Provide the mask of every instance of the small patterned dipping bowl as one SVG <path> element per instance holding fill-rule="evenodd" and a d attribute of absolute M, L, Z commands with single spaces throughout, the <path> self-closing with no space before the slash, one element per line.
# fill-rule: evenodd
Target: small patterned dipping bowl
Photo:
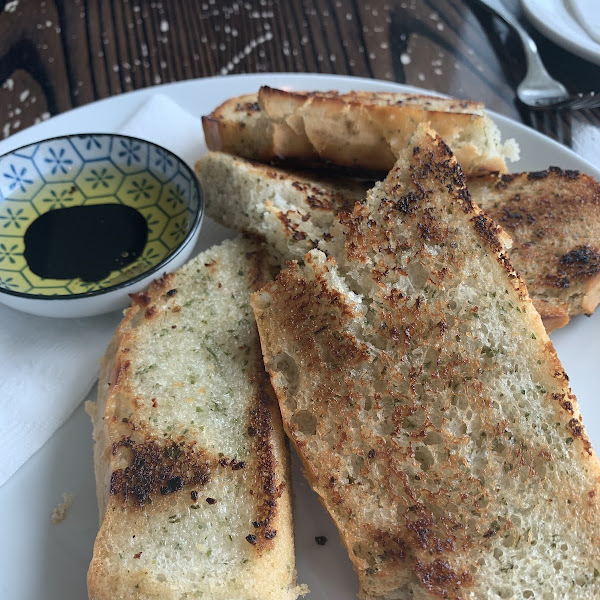
<path fill-rule="evenodd" d="M 64 317 L 81 317 L 104 313 L 127 306 L 128 295 L 146 287 L 151 280 L 177 268 L 189 258 L 199 235 L 203 212 L 202 192 L 194 173 L 182 160 L 167 150 L 145 140 L 114 134 L 86 134 L 52 138 L 20 148 L 0 157 L 0 302 L 13 308 L 41 316 Z"/>

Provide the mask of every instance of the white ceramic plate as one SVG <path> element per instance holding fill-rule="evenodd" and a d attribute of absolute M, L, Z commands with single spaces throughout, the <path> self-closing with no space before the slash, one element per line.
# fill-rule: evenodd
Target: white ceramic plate
<path fill-rule="evenodd" d="M 600 44 L 593 39 L 589 35 L 576 19 L 567 7 L 564 0 L 520 0 L 527 17 L 536 28 L 543 34 L 558 45 L 578 56 L 596 64 L 600 65 Z"/>
<path fill-rule="evenodd" d="M 3 523 L 0 550 L 0 598 L 14 600 L 83 600 L 87 598 L 85 578 L 98 526 L 98 520 L 92 457 L 92 427 L 81 405 L 72 417 L 33 458 L 28 461 L 0 490 L 0 513 Z M 317 75 L 258 74 L 181 82 L 138 91 L 92 104 L 61 115 L 0 142 L 0 153 L 44 137 L 95 130 L 116 131 L 142 103 L 157 91 L 168 96 L 195 115 L 206 114 L 227 97 L 257 90 L 261 84 L 294 89 L 360 89 L 402 91 L 409 88 L 373 80 Z M 353 599 L 356 595 L 356 580 L 348 559 L 340 544 L 336 531 L 301 475 L 297 460 L 294 456 L 293 474 L 294 478 L 296 538 L 299 581 L 308 584 L 315 600 Z M 597 363 L 600 352 L 600 312 L 592 318 L 576 318 L 566 328 L 553 334 L 553 339 L 579 400 L 589 435 L 595 447 L 600 449 L 600 406 L 596 401 L 596 390 L 598 386 Z M 534 170 L 553 165 L 582 170 L 600 179 L 600 171 L 564 147 L 525 127 L 498 115 L 493 115 L 504 136 L 517 138 L 523 158 L 512 166 L 514 170 Z M 58 524 L 51 524 L 50 514 L 65 492 L 74 493 L 73 504 L 64 521 Z M 329 540 L 325 546 L 317 546 L 314 537 L 325 535 Z M 211 244 L 226 234 L 222 232 L 212 235 Z"/>

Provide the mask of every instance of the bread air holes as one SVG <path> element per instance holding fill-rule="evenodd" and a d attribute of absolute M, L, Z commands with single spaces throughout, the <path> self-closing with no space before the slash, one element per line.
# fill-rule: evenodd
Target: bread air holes
<path fill-rule="evenodd" d="M 465 436 L 467 432 L 467 424 L 461 421 L 460 420 L 456 411 L 451 411 L 449 415 L 445 424 L 449 434 L 459 438 Z"/>
<path fill-rule="evenodd" d="M 402 429 L 411 432 L 415 432 L 422 431 L 428 419 L 428 415 L 426 411 L 422 410 L 402 419 Z"/>
<path fill-rule="evenodd" d="M 506 548 L 511 548 L 515 545 L 517 540 L 514 533 L 510 532 L 505 535 L 505 536 L 502 541 L 502 545 Z"/>
<path fill-rule="evenodd" d="M 404 268 L 408 275 L 409 280 L 412 285 L 413 291 L 416 294 L 421 293 L 430 275 L 429 269 L 418 260 L 413 260 Z"/>
<path fill-rule="evenodd" d="M 300 410 L 294 414 L 291 420 L 292 424 L 295 425 L 300 432 L 305 435 L 310 435 L 312 436 L 316 434 L 317 426 L 317 420 L 315 415 L 307 411 Z"/>
<path fill-rule="evenodd" d="M 498 438 L 494 438 L 492 441 L 492 451 L 496 453 L 501 455 L 505 453 L 506 449 L 506 447 L 504 443 Z"/>
<path fill-rule="evenodd" d="M 445 439 L 442 433 L 435 431 L 429 431 L 426 435 L 423 441 L 427 445 L 435 445 L 444 443 Z"/>
<path fill-rule="evenodd" d="M 419 445 L 415 451 L 415 458 L 419 463 L 423 471 L 428 471 L 435 463 L 435 458 L 431 451 L 424 445 Z"/>
<path fill-rule="evenodd" d="M 288 400 L 296 394 L 299 388 L 300 379 L 298 366 L 293 358 L 285 352 L 274 357 L 270 366 L 270 370 L 278 371 L 280 377 L 284 378 L 283 386 L 286 387 Z"/>
<path fill-rule="evenodd" d="M 554 570 L 558 572 L 561 571 L 561 570 L 563 566 L 562 561 L 558 560 L 553 563 Z"/>
<path fill-rule="evenodd" d="M 468 422 L 472 418 L 473 414 L 471 410 L 467 410 L 469 406 L 469 398 L 462 390 L 458 389 L 458 385 L 456 385 L 456 393 L 453 393 L 451 397 L 451 405 L 458 408 L 463 411 L 467 411 L 462 415 Z"/>
<path fill-rule="evenodd" d="M 545 478 L 548 474 L 548 470 L 553 471 L 553 466 L 547 461 L 551 460 L 548 452 L 548 455 L 538 455 L 534 460 L 533 468 L 538 477 Z"/>

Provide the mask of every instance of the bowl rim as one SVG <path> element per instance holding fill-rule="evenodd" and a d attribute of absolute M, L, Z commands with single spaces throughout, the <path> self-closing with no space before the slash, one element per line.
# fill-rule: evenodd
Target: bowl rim
<path fill-rule="evenodd" d="M 62 301 L 77 300 L 104 295 L 110 292 L 118 291 L 138 283 L 161 270 L 185 249 L 202 223 L 204 212 L 204 199 L 202 187 L 192 168 L 178 155 L 161 145 L 145 139 L 125 134 L 105 132 L 83 132 L 50 137 L 26 144 L 0 155 L 0 160 L 26 149 L 46 142 L 90 136 L 101 136 L 115 138 L 121 138 L 138 141 L 157 148 L 171 156 L 178 162 L 191 177 L 192 183 L 198 194 L 198 208 L 188 232 L 174 250 L 155 265 L 131 278 L 109 286 L 87 292 L 65 295 L 46 295 L 26 293 L 8 289 L 0 286 L 0 293 L 6 294 L 26 300 L 45 301 Z"/>

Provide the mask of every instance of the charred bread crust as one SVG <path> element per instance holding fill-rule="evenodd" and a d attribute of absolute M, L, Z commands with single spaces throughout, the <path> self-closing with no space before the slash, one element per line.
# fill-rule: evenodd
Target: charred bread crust
<path fill-rule="evenodd" d="M 153 282 L 147 291 L 134 295 L 103 360 L 97 405 L 94 410 L 95 464 L 101 524 L 88 574 L 88 589 L 91 600 L 126 597 L 175 599 L 205 591 L 215 598 L 246 597 L 294 600 L 305 589 L 296 586 L 292 532 L 288 458 L 278 406 L 262 362 L 254 322 L 248 304 L 250 291 L 260 288 L 272 276 L 272 267 L 259 241 L 239 238 L 206 251 L 177 272 Z"/>
<path fill-rule="evenodd" d="M 597 226 L 599 210 L 600 186 L 594 179 L 580 173 L 551 167 L 540 172 L 469 177 L 467 183 L 473 201 L 487 212 L 512 239 L 506 251 L 511 263 L 524 281 L 548 332 L 567 324 L 572 315 L 593 313 L 600 298 L 600 265 Z M 197 162 L 196 171 L 201 181 L 205 182 L 207 214 L 225 226 L 260 234 L 281 256 L 281 260 L 302 260 L 305 253 L 329 237 L 338 212 L 352 212 L 353 204 L 365 198 L 372 181 L 338 177 L 323 178 L 322 174 L 315 171 L 296 172 L 221 153 L 209 153 Z"/>
<path fill-rule="evenodd" d="M 522 282 L 507 260 L 501 229 L 472 202 L 461 174 L 446 146 L 429 132 L 419 133 L 410 156 L 404 155 L 385 181 L 374 188 L 365 203 L 356 205 L 352 214 L 342 215 L 340 226 L 346 236 L 334 235 L 323 251 L 310 251 L 303 267 L 293 264 L 252 298 L 264 356 L 282 411 L 284 424 L 303 461 L 309 481 L 334 519 L 359 577 L 359 597 L 366 600 L 407 597 L 460 600 L 508 595 L 572 595 L 572 581 L 580 581 L 588 598 L 600 595 L 600 582 L 591 577 L 600 562 L 599 463 L 585 434 L 568 380 Z"/>
<path fill-rule="evenodd" d="M 592 314 L 600 301 L 600 245 L 599 241 L 600 184 L 592 178 L 577 171 L 551 167 L 542 171 L 469 178 L 469 188 L 479 204 L 490 216 L 504 227 L 513 239 L 510 258 L 529 287 L 536 306 L 549 330 L 567 323 L 572 316 L 579 314 Z"/>

